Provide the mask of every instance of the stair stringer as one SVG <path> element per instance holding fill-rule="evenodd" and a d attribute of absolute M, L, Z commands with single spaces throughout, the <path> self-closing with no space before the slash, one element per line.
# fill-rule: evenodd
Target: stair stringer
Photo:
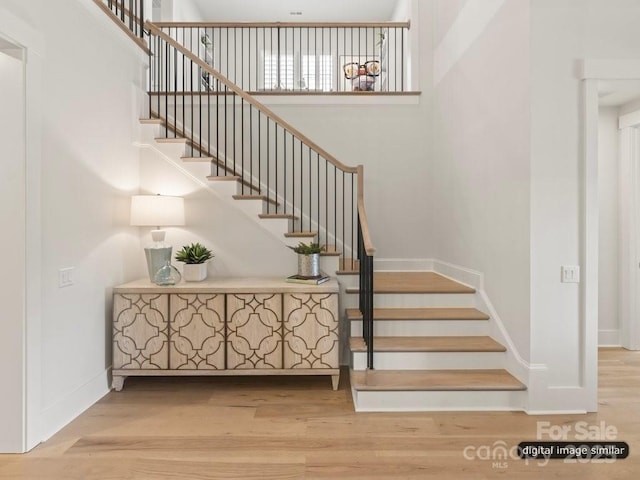
<path fill-rule="evenodd" d="M 206 179 L 208 175 L 203 169 L 209 170 L 209 164 L 185 162 L 182 159 L 185 149 L 184 143 L 161 143 L 156 140 L 160 129 L 160 125 L 148 124 L 139 124 L 139 142 L 134 142 L 135 146 L 142 149 L 151 149 L 160 157 L 179 172 L 212 193 L 226 204 L 238 211 L 258 225 L 266 232 L 275 238 L 285 246 L 295 245 L 300 240 L 293 238 L 286 238 L 285 233 L 289 232 L 288 221 L 280 219 L 262 219 L 258 216 L 263 210 L 263 200 L 234 200 L 233 195 L 239 194 L 239 183 L 225 180 L 217 181 L 211 181 Z M 320 260 L 321 269 L 331 274 L 339 269 L 339 257 L 329 256 L 322 256 Z"/>

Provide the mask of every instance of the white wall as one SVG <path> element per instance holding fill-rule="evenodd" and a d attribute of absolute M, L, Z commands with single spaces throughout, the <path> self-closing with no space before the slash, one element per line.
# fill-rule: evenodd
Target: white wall
<path fill-rule="evenodd" d="M 26 191 L 25 164 L 24 95 L 23 62 L 4 52 L 9 46 L 0 44 L 0 131 L 0 223 L 3 227 L 3 232 L 0 236 L 0 251 L 7 253 L 3 258 L 4 270 L 10 274 L 2 283 L 0 290 L 0 300 L 3 331 L 0 337 L 0 377 L 4 386 L 0 401 L 0 452 L 20 452 L 23 448 L 24 396 L 24 373 L 25 363 L 24 340 L 26 291 L 25 253 L 26 211 L 25 199 Z"/>
<path fill-rule="evenodd" d="M 172 21 L 177 22 L 195 22 L 203 20 L 202 16 L 198 8 L 192 0 L 173 0 L 173 12 Z"/>
<path fill-rule="evenodd" d="M 432 207 L 432 220 L 429 228 L 435 243 L 434 258 L 483 272 L 485 276 L 485 289 L 521 356 L 527 360 L 529 353 L 529 269 L 529 155 L 529 97 L 530 93 L 529 68 L 529 10 L 525 2 L 452 2 L 448 0 L 434 0 L 434 35 L 439 41 L 435 47 L 435 53 L 434 156 L 427 175 L 428 202 Z"/>
<path fill-rule="evenodd" d="M 531 362 L 545 365 L 548 369 L 546 381 L 556 394 L 555 406 L 596 408 L 595 391 L 583 392 L 584 379 L 581 367 L 587 357 L 595 355 L 595 344 L 587 351 L 580 343 L 585 334 L 585 325 L 581 323 L 580 299 L 580 284 L 560 284 L 560 265 L 580 265 L 583 246 L 580 239 L 583 214 L 583 146 L 581 108 L 582 84 L 576 73 L 577 60 L 583 58 L 610 59 L 640 58 L 640 4 L 633 0 L 534 0 L 530 2 L 532 31 L 531 162 L 531 314 L 532 336 Z"/>
<path fill-rule="evenodd" d="M 93 3 L 78 0 L 64 2 L 0 0 L 0 7 L 14 14 L 42 35 L 46 46 L 41 75 L 44 92 L 41 104 L 41 138 L 30 141 L 42 143 L 42 171 L 41 190 L 30 192 L 27 202 L 38 201 L 42 207 L 41 230 L 41 294 L 42 327 L 35 335 L 41 338 L 40 349 L 28 352 L 30 360 L 42 358 L 39 368 L 41 376 L 35 414 L 28 420 L 37 425 L 31 445 L 51 435 L 108 391 L 107 373 L 110 366 L 110 288 L 142 274 L 138 231 L 128 226 L 128 196 L 138 188 L 138 151 L 131 146 L 139 113 L 137 103 L 142 75 L 141 62 L 145 57 Z M 74 266 L 74 286 L 58 289 L 58 269 Z"/>
<path fill-rule="evenodd" d="M 619 152 L 618 107 L 602 107 L 600 111 L 598 145 L 598 151 L 599 229 L 599 297 L 598 301 L 599 333 L 599 345 L 620 345 L 620 329 L 618 311 L 619 292 L 618 283 L 619 270 L 618 266 L 619 262 L 618 244 L 619 240 L 618 204 L 619 192 L 618 184 L 619 162 Z"/>
<path fill-rule="evenodd" d="M 166 242 L 173 247 L 174 254 L 184 245 L 194 242 L 202 243 L 213 251 L 215 257 L 208 265 L 210 276 L 287 276 L 295 273 L 297 262 L 295 254 L 278 239 L 263 230 L 256 222 L 237 209 L 226 204 L 206 186 L 206 166 L 202 166 L 202 175 L 194 178 L 184 174 L 155 150 L 148 148 L 140 148 L 141 160 L 140 169 L 141 191 L 152 194 L 163 194 L 183 196 L 185 200 L 185 226 L 180 228 L 168 228 Z M 144 244 L 151 244 L 150 230 L 141 229 Z M 174 261 L 175 266 L 181 269 L 182 265 Z"/>

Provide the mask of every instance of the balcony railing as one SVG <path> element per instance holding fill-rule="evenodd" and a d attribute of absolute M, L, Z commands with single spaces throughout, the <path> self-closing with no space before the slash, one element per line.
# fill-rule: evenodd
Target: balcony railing
<path fill-rule="evenodd" d="M 161 30 L 244 90 L 251 92 L 284 92 L 307 93 L 368 91 L 373 92 L 404 92 L 409 90 L 407 68 L 409 22 L 379 23 L 155 23 Z M 208 90 L 214 90 L 217 84 L 206 72 L 202 71 L 201 85 Z"/>

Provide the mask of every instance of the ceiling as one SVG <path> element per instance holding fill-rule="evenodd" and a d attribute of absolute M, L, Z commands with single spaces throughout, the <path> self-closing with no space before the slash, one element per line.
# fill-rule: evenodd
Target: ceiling
<path fill-rule="evenodd" d="M 397 0 L 192 0 L 203 16 L 203 21 L 222 21 L 249 22 L 270 21 L 308 22 L 373 21 L 384 21 L 391 20 Z M 301 15 L 292 15 L 291 12 L 302 12 Z"/>
<path fill-rule="evenodd" d="M 640 80 L 613 80 L 609 81 L 599 81 L 598 85 L 599 99 L 599 105 L 605 107 L 617 107 L 636 100 L 640 100 Z"/>

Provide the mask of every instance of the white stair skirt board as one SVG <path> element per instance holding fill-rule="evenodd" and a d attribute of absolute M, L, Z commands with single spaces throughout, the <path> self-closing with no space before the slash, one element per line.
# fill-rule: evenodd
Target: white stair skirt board
<path fill-rule="evenodd" d="M 506 356 L 505 352 L 374 352 L 374 369 L 379 370 L 430 370 L 471 369 L 500 369 L 504 368 Z M 367 369 L 367 361 L 366 352 L 351 352 L 352 358 L 352 370 L 362 371 Z"/>
<path fill-rule="evenodd" d="M 523 411 L 526 400 L 526 391 L 390 391 L 358 391 L 352 388 L 354 407 L 357 412 L 439 411 Z"/>
<path fill-rule="evenodd" d="M 378 336 L 442 336 L 449 335 L 472 336 L 485 336 L 489 335 L 489 321 L 467 320 L 374 320 L 374 333 Z M 351 320 L 351 336 L 362 336 L 363 331 L 361 320 Z"/>

